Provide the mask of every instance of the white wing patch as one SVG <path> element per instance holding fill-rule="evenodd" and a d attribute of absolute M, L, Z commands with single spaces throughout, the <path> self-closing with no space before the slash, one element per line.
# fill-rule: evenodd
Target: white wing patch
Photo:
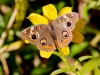
<path fill-rule="evenodd" d="M 67 20 L 71 20 L 65 15 L 62 16 L 65 18 L 67 18 Z"/>
<path fill-rule="evenodd" d="M 40 33 L 36 32 L 38 38 L 39 38 L 39 34 Z"/>
<path fill-rule="evenodd" d="M 66 23 L 64 21 L 63 24 L 64 28 L 68 28 L 66 26 Z"/>
<path fill-rule="evenodd" d="M 34 29 L 34 27 L 31 27 L 30 34 L 34 33 L 32 32 Z"/>

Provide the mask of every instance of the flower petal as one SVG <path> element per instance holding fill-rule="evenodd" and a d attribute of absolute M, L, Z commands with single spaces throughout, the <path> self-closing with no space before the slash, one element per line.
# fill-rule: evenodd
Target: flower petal
<path fill-rule="evenodd" d="M 55 20 L 53 19 L 57 18 L 57 11 L 55 7 L 53 6 L 55 5 L 49 4 L 45 6 L 44 5 L 42 9 L 43 11 L 43 15 L 50 20 Z"/>
<path fill-rule="evenodd" d="M 72 42 L 77 43 L 81 43 L 82 42 L 84 38 L 82 34 L 76 30 L 73 30 L 72 33 L 73 37 Z"/>
<path fill-rule="evenodd" d="M 40 56 L 44 58 L 49 58 L 53 52 L 54 51 L 48 51 L 40 50 Z"/>
<path fill-rule="evenodd" d="M 24 40 L 25 43 L 29 44 L 29 41 L 28 40 Z"/>
<path fill-rule="evenodd" d="M 76 30 L 80 30 L 84 28 L 85 26 L 84 21 L 82 19 L 78 19 L 76 23 L 75 31 Z"/>
<path fill-rule="evenodd" d="M 62 54 L 67 56 L 68 55 L 70 51 L 69 52 L 69 47 L 67 46 L 60 48 L 59 46 L 58 49 Z"/>
<path fill-rule="evenodd" d="M 34 24 L 48 24 L 48 20 L 44 17 L 38 14 L 34 13 L 30 14 L 27 18 Z"/>
<path fill-rule="evenodd" d="M 72 7 L 65 7 L 59 12 L 58 16 L 60 16 L 64 14 L 66 14 L 72 12 Z"/>

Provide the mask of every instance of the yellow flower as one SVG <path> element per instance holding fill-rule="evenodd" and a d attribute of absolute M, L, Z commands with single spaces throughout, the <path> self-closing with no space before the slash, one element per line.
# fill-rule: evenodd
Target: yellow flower
<path fill-rule="evenodd" d="M 44 24 L 48 25 L 48 21 L 52 21 L 56 19 L 57 17 L 62 15 L 65 14 L 72 12 L 72 8 L 70 7 L 65 7 L 60 11 L 58 15 L 57 16 L 57 11 L 55 7 L 53 6 L 55 5 L 49 4 L 45 6 L 44 5 L 42 9 L 43 13 L 43 16 L 40 15 L 35 13 L 30 14 L 27 18 L 35 25 L 40 24 Z M 83 20 L 79 19 L 80 20 L 77 20 L 75 29 L 72 31 L 73 37 L 72 42 L 77 43 L 81 43 L 82 42 L 84 37 L 83 36 L 80 32 L 77 31 L 84 28 L 84 24 Z M 50 57 L 53 52 L 54 51 L 48 51 L 40 50 L 40 53 L 41 57 L 48 58 Z M 68 55 L 69 53 L 69 47 L 68 46 L 61 48 L 57 45 L 59 51 L 64 55 Z"/>

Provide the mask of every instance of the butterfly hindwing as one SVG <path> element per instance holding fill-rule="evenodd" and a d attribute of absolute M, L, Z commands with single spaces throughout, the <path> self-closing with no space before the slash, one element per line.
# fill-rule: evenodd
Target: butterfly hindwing
<path fill-rule="evenodd" d="M 39 48 L 43 50 L 45 49 L 46 51 L 55 50 L 56 48 L 55 41 L 49 29 L 48 28 L 44 28 L 42 32 L 40 32 L 40 36 L 38 41 L 37 44 L 38 48 Z"/>
<path fill-rule="evenodd" d="M 59 47 L 63 47 L 68 46 L 68 45 L 72 40 L 72 36 L 73 38 L 72 33 L 72 32 L 65 29 L 67 28 L 57 26 L 53 26 L 53 30 L 55 39 L 56 39 L 59 46 Z"/>

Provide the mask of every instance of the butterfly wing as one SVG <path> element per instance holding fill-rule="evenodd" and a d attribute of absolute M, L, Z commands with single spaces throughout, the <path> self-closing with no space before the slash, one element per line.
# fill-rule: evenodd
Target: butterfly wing
<path fill-rule="evenodd" d="M 37 45 L 38 49 L 49 51 L 47 50 L 55 50 L 56 48 L 54 40 L 51 33 L 50 32 L 47 26 L 43 24 L 44 25 L 40 24 L 42 25 L 32 26 L 25 29 L 21 32 L 21 38 L 24 40 L 28 40 L 31 44 L 36 45 Z"/>
<path fill-rule="evenodd" d="M 53 26 L 52 28 L 51 26 L 51 30 L 55 33 L 52 34 L 57 41 L 57 42 L 59 46 L 59 47 L 63 47 L 68 46 L 68 45 L 72 40 L 72 36 L 73 38 L 72 33 L 72 32 L 65 29 L 67 28 L 57 26 Z"/>
<path fill-rule="evenodd" d="M 71 32 L 75 27 L 76 22 L 79 17 L 78 18 L 78 13 L 72 12 L 73 13 L 66 14 L 59 17 L 52 22 L 52 25 L 50 25 L 51 27 L 50 26 L 51 29 L 50 30 L 54 32 L 53 36 L 56 38 L 57 42 L 60 47 L 68 46 L 68 44 L 72 41 L 73 35 L 72 37 L 72 32 Z"/>
<path fill-rule="evenodd" d="M 42 49 L 43 51 L 45 48 L 46 51 L 55 50 L 56 48 L 55 42 L 53 37 L 49 29 L 48 28 L 44 28 L 42 32 L 40 32 L 40 37 L 37 43 L 38 48 Z"/>
<path fill-rule="evenodd" d="M 54 20 L 52 24 L 55 25 L 62 27 L 62 25 L 68 30 L 72 31 L 75 27 L 76 22 L 79 18 L 79 17 L 78 13 L 74 12 L 70 12 L 72 13 L 65 14 L 61 16 Z M 61 25 L 61 23 L 62 23 L 62 24 Z"/>

